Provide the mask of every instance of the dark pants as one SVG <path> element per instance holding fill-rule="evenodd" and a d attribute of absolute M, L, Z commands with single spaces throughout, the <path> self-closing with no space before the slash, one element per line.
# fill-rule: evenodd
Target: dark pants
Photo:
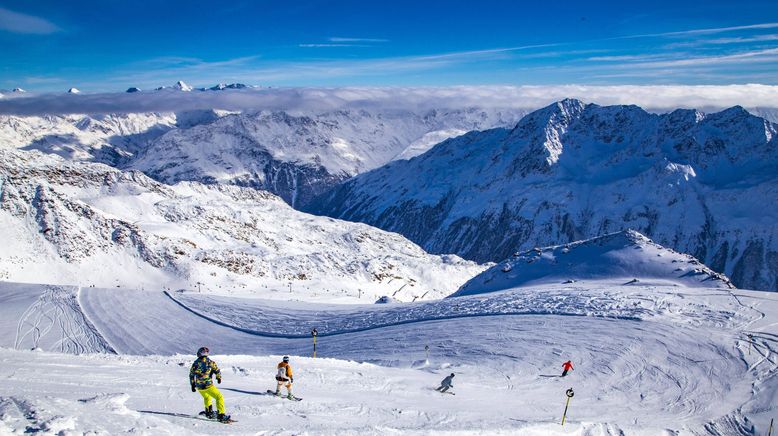
<path fill-rule="evenodd" d="M 445 392 L 452 386 L 447 385 L 443 385 L 438 388 L 435 389 L 439 391 L 441 392 Z"/>
<path fill-rule="evenodd" d="M 562 375 L 562 377 L 565 377 L 567 375 L 568 371 L 567 369 L 564 369 Z"/>

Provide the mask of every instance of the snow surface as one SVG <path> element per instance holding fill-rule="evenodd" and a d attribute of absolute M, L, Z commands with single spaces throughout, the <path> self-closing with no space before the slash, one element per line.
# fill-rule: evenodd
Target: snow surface
<path fill-rule="evenodd" d="M 0 284 L 0 347 L 5 376 L 0 397 L 0 432 L 83 432 L 178 434 L 475 434 L 706 434 L 729 435 L 764 433 L 776 403 L 778 362 L 775 358 L 778 295 L 728 289 L 598 284 L 517 288 L 495 293 L 404 305 L 413 316 L 401 323 L 380 324 L 400 312 L 394 304 L 336 310 L 332 307 L 305 308 L 222 297 L 215 300 L 191 294 L 177 295 L 177 302 L 160 292 Z M 189 391 L 187 373 L 194 349 L 207 344 L 223 372 L 222 390 L 229 411 L 239 422 L 229 427 L 181 416 L 195 413 L 201 406 L 200 396 Z M 291 354 L 295 373 L 295 394 L 305 399 L 297 404 L 261 394 L 274 386 L 274 366 L 282 354 Z M 67 355 L 57 338 L 93 344 L 104 343 L 122 355 L 98 354 Z M 63 316 L 52 310 L 52 300 L 75 300 L 82 317 Z M 454 396 L 439 394 L 432 389 L 449 373 L 456 372 Z M 559 426 L 566 388 L 575 388 L 565 427 Z M 313 325 L 320 330 L 316 360 L 310 357 L 311 338 L 303 333 Z M 68 333 L 87 319 L 96 341 Z M 567 359 L 572 359 L 576 369 L 565 379 L 555 377 Z M 197 309 L 224 318 L 218 324 L 190 310 L 199 301 Z M 48 322 L 53 326 L 33 344 L 30 334 Z M 266 334 L 250 333 L 242 328 L 261 325 Z M 457 312 L 455 303 L 472 309 L 470 313 Z M 523 303 L 530 311 L 521 315 L 514 310 Z M 366 323 L 361 329 L 349 330 L 353 321 Z M 253 320 L 240 315 L 256 308 Z M 23 351 L 36 345 L 46 351 Z"/>
<path fill-rule="evenodd" d="M 628 230 L 574 243 L 551 247 L 537 248 L 513 256 L 472 279 L 453 295 L 465 295 L 525 286 L 553 283 L 571 283 L 594 280 L 601 281 L 605 280 L 633 285 L 658 284 L 691 287 L 710 287 L 735 288 L 727 277 L 713 271 L 691 256 L 675 252 L 651 241 L 640 233 Z"/>
<path fill-rule="evenodd" d="M 463 135 L 468 132 L 466 130 L 458 129 L 446 129 L 442 130 L 438 130 L 427 133 L 420 138 L 414 141 L 392 160 L 407 160 L 422 154 L 426 152 L 435 145 L 447 139 Z"/>

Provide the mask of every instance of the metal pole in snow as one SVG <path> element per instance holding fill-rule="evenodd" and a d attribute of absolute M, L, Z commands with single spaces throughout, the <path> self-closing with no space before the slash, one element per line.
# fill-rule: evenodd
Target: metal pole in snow
<path fill-rule="evenodd" d="M 770 436 L 772 435 L 773 423 L 774 418 L 771 418 L 770 424 L 768 432 L 768 436 Z"/>
<path fill-rule="evenodd" d="M 316 328 L 314 328 L 311 333 L 312 333 L 313 339 L 313 358 L 316 358 L 316 354 L 317 338 L 318 333 Z"/>
<path fill-rule="evenodd" d="M 561 425 L 564 425 L 566 418 L 566 414 L 568 410 L 570 399 L 574 396 L 574 392 L 572 388 L 569 388 L 565 393 L 567 397 L 566 405 L 563 414 Z"/>
<path fill-rule="evenodd" d="M 427 345 L 425 345 L 426 360 L 429 361 L 429 346 Z"/>
<path fill-rule="evenodd" d="M 748 352 L 749 356 L 751 353 L 751 349 L 753 341 L 753 335 L 749 333 L 747 336 L 749 340 L 749 345 Z"/>

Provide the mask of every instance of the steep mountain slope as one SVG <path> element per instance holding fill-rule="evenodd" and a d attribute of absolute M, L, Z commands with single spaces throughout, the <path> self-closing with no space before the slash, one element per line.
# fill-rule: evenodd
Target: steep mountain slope
<path fill-rule="evenodd" d="M 245 188 L 187 183 L 167 187 L 138 172 L 123 172 L 100 164 L 66 161 L 54 155 L 0 149 L 0 224 L 4 230 L 0 256 L 0 278 L 4 280 L 135 288 L 162 287 L 198 289 L 211 293 L 242 294 L 279 299 L 323 300 L 348 302 L 371 301 L 387 293 L 402 301 L 446 296 L 484 268 L 454 256 L 432 256 L 401 236 L 366 226 L 307 215 L 293 209 L 271 193 Z"/>
<path fill-rule="evenodd" d="M 716 288 L 730 289 L 734 287 L 727 277 L 713 271 L 689 255 L 678 253 L 654 243 L 637 232 L 628 230 L 591 239 L 553 247 L 537 248 L 522 253 L 518 253 L 470 280 L 452 296 L 469 295 L 521 287 L 546 284 L 575 283 L 579 286 L 591 281 L 633 285 L 655 285 Z"/>
<path fill-rule="evenodd" d="M 477 261 L 497 261 L 532 247 L 567 243 L 633 227 L 664 246 L 691 254 L 719 272 L 727 274 L 738 287 L 778 291 L 778 210 L 764 206 L 778 203 L 778 159 L 776 126 L 737 107 L 709 115 L 692 110 L 678 110 L 662 115 L 650 114 L 635 106 L 602 107 L 573 100 L 565 100 L 527 115 L 512 129 L 496 129 L 471 133 L 442 142 L 426 153 L 408 161 L 397 161 L 348 181 L 315 201 L 308 209 L 317 213 L 365 223 L 400 233 L 432 252 L 452 252 Z"/>
<path fill-rule="evenodd" d="M 381 166 L 401 154 L 412 155 L 419 153 L 405 150 L 410 146 L 416 150 L 430 146 L 423 139 L 427 134 L 442 139 L 471 130 L 514 124 L 526 112 L 522 110 L 471 109 L 457 110 L 433 110 L 420 113 L 404 110 L 340 110 L 313 114 L 278 111 L 265 111 L 227 116 L 206 125 L 197 125 L 189 129 L 177 129 L 164 135 L 145 148 L 130 166 L 166 183 L 188 180 L 209 183 L 226 183 L 265 189 L 278 195 L 295 207 L 305 205 L 313 198 L 340 182 L 365 171 Z"/>

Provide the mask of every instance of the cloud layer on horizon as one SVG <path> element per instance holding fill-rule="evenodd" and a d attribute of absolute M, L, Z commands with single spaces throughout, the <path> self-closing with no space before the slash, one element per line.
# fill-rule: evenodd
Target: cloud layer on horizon
<path fill-rule="evenodd" d="M 64 94 L 10 95 L 0 99 L 0 115 L 91 114 L 153 112 L 176 112 L 189 110 L 216 109 L 237 111 L 256 110 L 323 111 L 342 109 L 377 108 L 395 110 L 453 109 L 471 107 L 513 108 L 536 109 L 565 98 L 576 98 L 585 102 L 603 105 L 634 104 L 649 110 L 662 111 L 678 108 L 717 109 L 738 105 L 749 108 L 763 107 L 778 108 L 778 86 L 750 84 L 746 85 L 708 85 L 694 86 L 672 85 L 642 85 L 593 86 L 579 85 L 515 86 L 393 87 L 293 88 L 263 88 L 236 90 L 183 92 L 168 89 L 135 93 Z"/>

